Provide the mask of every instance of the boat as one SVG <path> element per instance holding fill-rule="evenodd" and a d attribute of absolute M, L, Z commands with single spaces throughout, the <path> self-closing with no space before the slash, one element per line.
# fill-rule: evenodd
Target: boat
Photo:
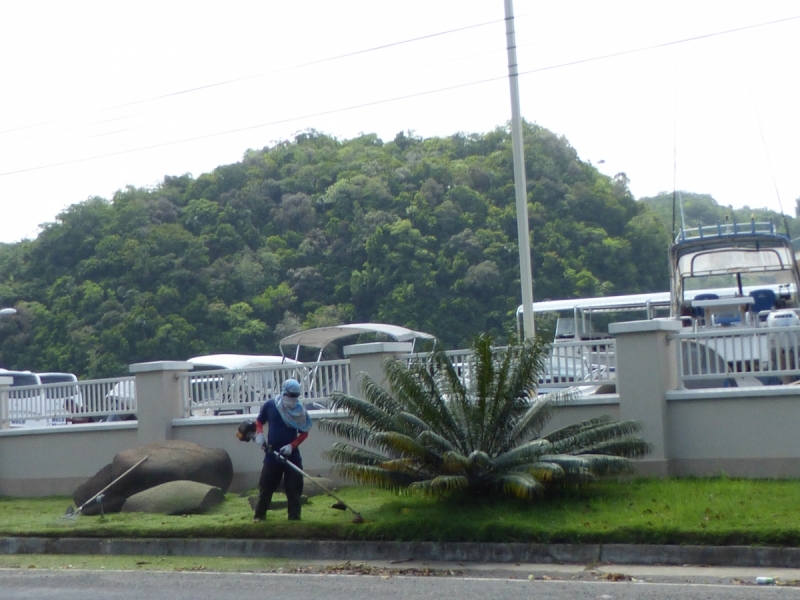
<path fill-rule="evenodd" d="M 790 236 L 778 232 L 773 223 L 751 221 L 745 224 L 729 223 L 681 230 L 669 250 L 671 282 L 671 317 L 679 319 L 697 336 L 682 340 L 680 349 L 683 375 L 694 381 L 691 387 L 711 387 L 791 383 L 798 378 L 790 372 L 799 370 L 800 338 L 800 297 L 800 272 Z"/>
<path fill-rule="evenodd" d="M 788 236 L 778 232 L 772 222 L 757 223 L 753 220 L 748 224 L 720 224 L 681 231 L 669 251 L 671 282 L 671 317 L 689 320 L 693 327 L 742 326 L 755 326 L 770 321 L 770 314 L 776 311 L 785 311 L 783 315 L 796 314 L 799 306 L 797 293 L 800 288 L 800 274 L 791 240 Z"/>
<path fill-rule="evenodd" d="M 554 313 L 558 315 L 551 350 L 552 356 L 573 357 L 576 369 L 588 360 L 592 370 L 597 371 L 615 364 L 606 326 L 611 322 L 651 319 L 677 319 L 683 323 L 682 331 L 699 334 L 694 340 L 681 342 L 682 371 L 697 379 L 686 387 L 712 387 L 751 384 L 787 383 L 787 376 L 776 382 L 770 372 L 800 369 L 800 333 L 786 327 L 800 325 L 800 272 L 791 238 L 777 231 L 773 222 L 751 222 L 743 224 L 734 222 L 681 230 L 669 248 L 670 290 L 639 294 L 543 301 L 532 304 L 534 314 Z M 582 343 L 569 355 L 566 345 Z M 519 327 L 522 310 L 521 305 L 516 313 Z"/>

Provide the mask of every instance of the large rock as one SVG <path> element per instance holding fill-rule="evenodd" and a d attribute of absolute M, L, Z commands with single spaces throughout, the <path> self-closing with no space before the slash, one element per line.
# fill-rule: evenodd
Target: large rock
<path fill-rule="evenodd" d="M 180 480 L 162 484 L 130 496 L 125 502 L 122 508 L 122 512 L 140 512 L 171 515 L 196 514 L 204 513 L 225 501 L 225 496 L 220 488 L 192 481 Z"/>
<path fill-rule="evenodd" d="M 224 449 L 206 448 L 193 443 L 179 440 L 170 440 L 120 452 L 116 455 L 111 464 L 104 467 L 77 489 L 73 495 L 73 499 L 77 506 L 81 505 L 143 458 L 148 457 L 145 461 L 103 493 L 102 509 L 106 512 L 119 512 L 127 498 L 140 492 L 171 481 L 186 480 L 205 484 L 219 488 L 223 493 L 228 490 L 233 476 L 233 466 L 229 455 Z M 88 515 L 100 513 L 100 506 L 95 501 L 81 511 Z"/>

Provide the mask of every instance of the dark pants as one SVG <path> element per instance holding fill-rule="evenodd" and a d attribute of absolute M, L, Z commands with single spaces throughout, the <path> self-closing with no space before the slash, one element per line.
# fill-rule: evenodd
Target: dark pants
<path fill-rule="evenodd" d="M 299 520 L 301 515 L 301 497 L 303 489 L 303 476 L 289 466 L 281 462 L 269 462 L 263 464 L 259 484 L 259 497 L 254 514 L 254 518 L 264 519 L 274 494 L 283 478 L 288 505 L 288 519 L 293 520 Z"/>

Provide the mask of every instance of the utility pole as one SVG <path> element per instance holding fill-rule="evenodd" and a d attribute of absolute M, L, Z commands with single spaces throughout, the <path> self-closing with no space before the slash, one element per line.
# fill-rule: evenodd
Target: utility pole
<path fill-rule="evenodd" d="M 527 204 L 527 189 L 519 96 L 518 71 L 512 0 L 504 0 L 510 89 L 512 114 L 511 125 L 516 203 L 516 212 L 518 236 L 524 339 L 534 338 L 535 328 L 533 314 L 533 296 L 528 213 Z"/>

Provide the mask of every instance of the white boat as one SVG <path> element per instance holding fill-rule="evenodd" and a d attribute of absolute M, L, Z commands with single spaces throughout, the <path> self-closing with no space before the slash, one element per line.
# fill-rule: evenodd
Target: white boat
<path fill-rule="evenodd" d="M 691 340 L 681 340 L 682 371 L 706 387 L 724 385 L 789 383 L 795 378 L 784 373 L 799 368 L 800 333 L 791 326 L 800 326 L 799 310 L 800 272 L 790 237 L 778 232 L 772 223 L 758 223 L 753 220 L 746 224 L 720 224 L 681 231 L 669 251 L 671 282 L 671 317 L 680 319 L 698 335 Z"/>
<path fill-rule="evenodd" d="M 533 313 L 558 313 L 552 352 L 559 353 L 559 344 L 592 341 L 592 368 L 602 368 L 595 350 L 602 350 L 608 323 L 622 320 L 664 318 L 679 319 L 684 323 L 684 331 L 697 332 L 699 336 L 693 342 L 684 342 L 682 349 L 683 371 L 697 374 L 698 380 L 692 386 L 703 387 L 740 384 L 747 373 L 751 383 L 771 383 L 763 373 L 800 367 L 800 332 L 774 328 L 800 324 L 800 298 L 800 273 L 791 240 L 777 231 L 773 224 L 752 222 L 745 224 L 721 224 L 682 230 L 669 250 L 670 291 L 602 297 L 551 300 L 533 303 Z M 518 308 L 517 321 L 521 323 L 522 306 Z M 613 357 L 606 353 L 609 364 Z M 747 330 L 752 335 L 742 337 Z"/>

